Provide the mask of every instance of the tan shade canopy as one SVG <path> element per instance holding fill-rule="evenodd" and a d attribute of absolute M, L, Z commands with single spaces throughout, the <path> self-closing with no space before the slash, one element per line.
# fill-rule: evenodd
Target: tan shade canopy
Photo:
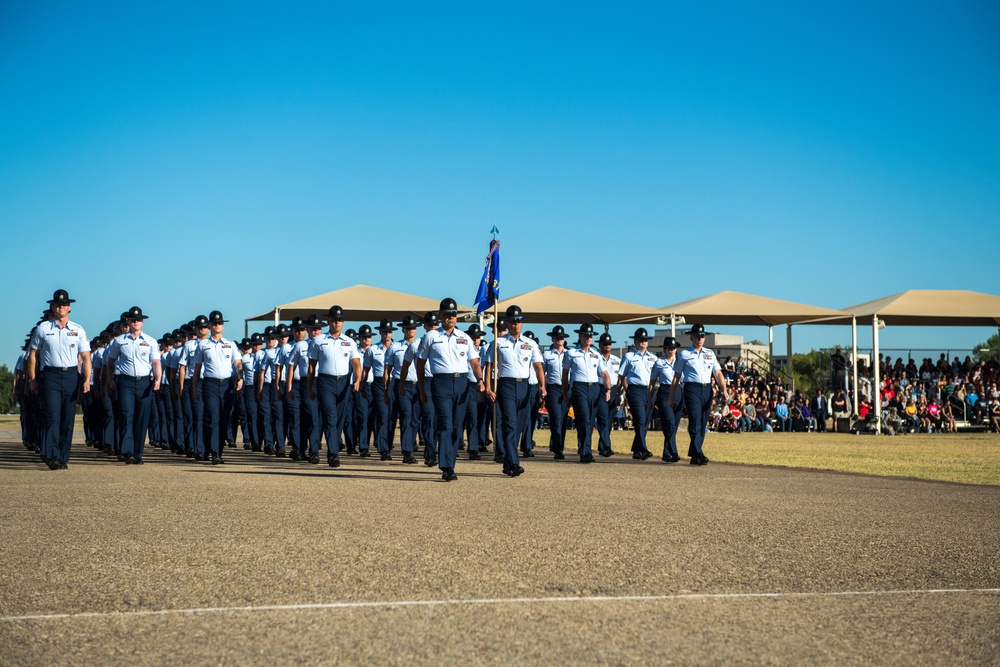
<path fill-rule="evenodd" d="M 553 286 L 548 286 L 502 300 L 497 304 L 501 317 L 509 305 L 518 305 L 525 314 L 526 321 L 534 323 L 593 323 L 610 324 L 633 321 L 655 321 L 660 314 L 654 309 L 648 307 L 617 300 Z"/>
<path fill-rule="evenodd" d="M 929 326 L 1000 326 L 1000 296 L 965 290 L 910 290 L 842 309 L 850 315 L 844 320 L 839 320 L 831 323 L 849 323 L 852 314 L 860 321 L 876 316 L 888 325 Z"/>
<path fill-rule="evenodd" d="M 770 326 L 782 324 L 791 324 L 824 318 L 834 318 L 846 315 L 843 311 L 834 310 L 732 291 L 722 291 L 695 299 L 664 307 L 659 309 L 660 313 L 667 316 L 671 314 L 684 316 L 687 323 L 742 325 L 759 325 Z"/>
<path fill-rule="evenodd" d="M 421 318 L 426 312 L 438 310 L 440 301 L 408 294 L 364 285 L 353 286 L 281 305 L 265 313 L 249 318 L 249 321 L 263 320 L 268 321 L 289 320 L 295 316 L 304 317 L 314 313 L 325 317 L 331 305 L 339 305 L 344 309 L 346 319 L 350 321 L 378 320 L 383 318 L 398 319 L 407 313 Z M 470 309 L 459 306 L 464 310 Z"/>

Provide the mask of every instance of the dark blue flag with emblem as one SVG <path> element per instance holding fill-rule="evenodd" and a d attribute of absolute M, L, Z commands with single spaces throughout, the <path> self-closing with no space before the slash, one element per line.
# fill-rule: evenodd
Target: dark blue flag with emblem
<path fill-rule="evenodd" d="M 500 242 L 495 237 L 490 244 L 488 254 L 485 261 L 484 273 L 475 299 L 475 304 L 477 308 L 477 314 L 481 314 L 495 304 L 499 298 L 500 280 Z"/>

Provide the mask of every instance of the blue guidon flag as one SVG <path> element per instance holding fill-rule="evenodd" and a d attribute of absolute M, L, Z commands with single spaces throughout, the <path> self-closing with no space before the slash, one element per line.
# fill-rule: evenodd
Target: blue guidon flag
<path fill-rule="evenodd" d="M 495 237 L 490 243 L 488 254 L 485 261 L 484 272 L 475 300 L 478 315 L 482 313 L 494 305 L 499 300 L 500 280 L 500 242 Z"/>

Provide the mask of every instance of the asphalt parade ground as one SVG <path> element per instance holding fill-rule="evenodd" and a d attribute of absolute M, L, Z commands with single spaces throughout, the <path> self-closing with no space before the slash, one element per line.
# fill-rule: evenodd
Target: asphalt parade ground
<path fill-rule="evenodd" d="M 491 460 L 459 461 L 457 482 L 442 482 L 437 468 L 345 456 L 338 470 L 229 449 L 225 466 L 197 463 L 153 448 L 142 467 L 113 463 L 89 448 L 75 444 L 69 470 L 52 471 L 10 439 L 0 446 L 0 665 L 380 664 L 543 665 L 726 664 L 1000 664 L 1000 488 L 718 463 L 696 466 L 635 461 L 623 454 L 588 465 L 554 460 L 546 450 L 524 462 L 525 475 L 508 479 Z"/>

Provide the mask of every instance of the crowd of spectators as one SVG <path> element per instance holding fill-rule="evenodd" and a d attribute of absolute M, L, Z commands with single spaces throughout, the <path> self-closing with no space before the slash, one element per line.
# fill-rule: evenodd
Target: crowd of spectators
<path fill-rule="evenodd" d="M 918 367 L 916 361 L 880 357 L 880 399 L 883 417 L 882 428 L 884 433 L 957 432 L 960 424 L 1000 432 L 1000 367 L 995 360 L 974 361 L 969 355 L 962 362 L 957 356 L 951 363 L 943 353 L 935 364 L 932 358 L 923 359 Z M 730 388 L 730 402 L 714 404 L 708 428 L 720 432 L 845 430 L 845 423 L 860 431 L 871 427 L 874 417 L 872 401 L 874 380 L 871 370 L 859 365 L 859 412 L 853 416 L 853 400 L 849 390 L 849 372 L 837 372 L 838 363 L 834 357 L 831 386 L 817 389 L 812 397 L 801 391 L 789 391 L 781 375 L 774 375 L 741 358 L 727 358 L 722 368 Z"/>

